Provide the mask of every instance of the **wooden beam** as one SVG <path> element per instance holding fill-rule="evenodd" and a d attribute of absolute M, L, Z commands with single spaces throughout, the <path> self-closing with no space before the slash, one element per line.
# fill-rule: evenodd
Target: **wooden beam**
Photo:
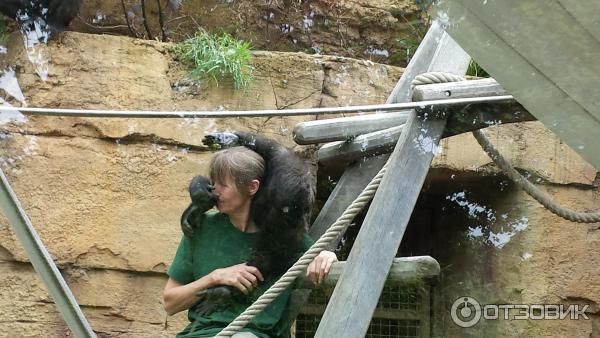
<path fill-rule="evenodd" d="M 386 279 L 386 286 L 392 286 L 418 282 L 438 276 L 440 272 L 440 265 L 435 259 L 429 256 L 415 256 L 409 257 L 394 258 L 392 265 Z M 347 262 L 341 261 L 333 264 L 329 274 L 324 278 L 323 282 L 319 287 L 334 287 L 347 267 Z M 304 275 L 298 280 L 297 288 L 314 288 L 315 284 Z"/>
<path fill-rule="evenodd" d="M 353 164 L 347 168 L 329 197 L 313 224 L 309 233 L 314 239 L 318 239 L 329 227 L 359 195 L 387 161 L 389 154 L 378 155 Z M 462 65 L 460 60 L 448 58 L 451 54 L 446 54 L 443 48 L 448 37 L 438 22 L 434 22 L 427 33 L 405 71 L 385 103 L 410 102 L 411 94 L 410 85 L 415 76 L 428 71 L 455 70 L 461 72 L 462 68 L 466 69 L 467 65 Z M 291 298 L 291 302 L 289 306 L 289 318 L 294 318 L 299 313 L 300 307 L 308 298 L 310 292 L 302 290 L 295 290 Z M 340 239 L 332 243 L 332 248 L 336 246 Z"/>
<path fill-rule="evenodd" d="M 510 95 L 495 79 L 489 78 L 485 79 L 433 84 L 416 86 L 413 93 L 413 101 L 418 101 L 439 100 L 453 98 L 481 97 L 492 96 Z"/>
<path fill-rule="evenodd" d="M 330 195 L 326 203 L 312 225 L 310 233 L 314 239 L 318 239 L 325 231 L 343 212 L 361 192 L 378 172 L 385 163 L 389 155 L 385 154 L 377 157 L 372 157 L 349 166 Z M 410 102 L 411 94 L 410 85 L 415 76 L 425 72 L 439 70 L 450 70 L 454 68 L 446 62 L 456 62 L 445 57 L 443 50 L 438 51 L 441 40 L 446 37 L 439 22 L 434 22 L 423 40 L 401 78 L 385 103 Z M 432 66 L 432 61 L 435 55 L 441 55 L 435 59 L 440 63 Z"/>
<path fill-rule="evenodd" d="M 600 13 L 600 2 L 596 1 L 567 0 L 566 0 L 558 0 L 559 4 L 569 12 L 573 17 L 577 19 L 582 26 L 600 43 L 600 32 L 597 27 L 600 27 L 600 16 L 597 14 Z"/>
<path fill-rule="evenodd" d="M 302 145 L 329 142 L 341 140 L 346 140 L 362 134 L 377 131 L 400 125 L 406 122 L 409 111 L 400 111 L 402 112 L 372 114 L 348 117 L 301 122 L 296 125 L 293 132 L 293 137 L 295 142 Z"/>
<path fill-rule="evenodd" d="M 347 163 L 365 157 L 392 152 L 399 137 L 400 137 L 403 127 L 403 125 L 394 127 L 358 136 L 351 141 L 345 142 L 337 142 L 329 143 L 321 147 L 318 151 L 317 157 L 319 162 L 324 165 L 329 165 L 342 162 Z"/>
<path fill-rule="evenodd" d="M 596 168 L 600 169 L 600 152 L 596 151 L 600 135 L 600 97 L 596 94 L 600 76 L 600 63 L 596 61 L 600 52 L 600 43 L 589 32 L 591 24 L 597 20 L 597 15 L 590 11 L 585 18 L 578 22 L 578 18 L 570 13 L 599 7 L 595 2 L 585 1 L 584 9 L 568 6 L 569 12 L 563 8 L 565 1 L 521 1 L 515 0 L 478 2 L 460 0 L 436 2 L 434 8 L 447 23 L 447 31 L 474 57 L 477 62 L 512 94 L 528 111 Z M 547 53 L 555 49 L 560 53 Z M 570 29 L 555 29 L 559 26 Z"/>
<path fill-rule="evenodd" d="M 458 109 L 454 108 L 448 111 L 449 115 L 447 126 L 442 137 L 448 137 L 495 125 L 531 121 L 535 121 L 534 117 L 519 104 L 515 102 L 503 102 L 505 103 L 482 104 L 469 105 Z M 340 165 L 359 160 L 364 157 L 391 152 L 397 143 L 397 138 L 402 130 L 401 126 L 359 136 L 351 141 L 330 143 L 322 146 L 318 152 L 318 161 L 325 166 Z M 440 111 L 446 111 L 446 109 L 427 106 L 418 110 L 430 114 L 436 114 Z"/>
<path fill-rule="evenodd" d="M 418 116 L 413 112 L 390 159 L 386 173 L 370 207 L 347 261 L 347 265 L 333 293 L 315 337 L 362 337 L 366 334 L 371 317 L 376 306 L 390 268 L 401 241 L 432 160 L 446 123 L 446 119 L 435 119 Z"/>
<path fill-rule="evenodd" d="M 333 293 L 315 337 L 364 337 L 366 333 L 385 281 L 410 217 L 446 123 L 446 119 L 423 118 L 412 112 L 389 162 L 387 172 L 382 181 L 364 221 L 347 261 L 348 266 L 343 273 Z M 421 60 L 414 56 L 412 74 L 430 71 L 446 71 L 462 74 L 466 71 L 470 58 L 447 34 L 438 32 L 432 35 L 430 30 L 422 44 L 434 44 L 435 50 L 431 58 L 427 57 Z M 411 97 L 410 86 L 411 79 L 405 78 L 406 72 L 399 83 L 403 84 L 399 90 L 400 95 L 404 94 L 403 101 Z M 438 24 L 434 22 L 432 29 L 437 30 Z"/>
<path fill-rule="evenodd" d="M 333 191 L 320 212 L 309 231 L 309 235 L 314 239 L 320 238 L 325 232 L 331 224 L 333 224 L 346 208 L 368 184 L 387 161 L 389 154 L 376 156 L 366 159 L 360 163 L 355 163 L 347 167 L 340 179 L 338 181 Z M 333 250 L 337 245 L 340 239 L 339 238 L 331 244 L 330 249 Z M 336 197 L 332 199 L 332 195 Z"/>

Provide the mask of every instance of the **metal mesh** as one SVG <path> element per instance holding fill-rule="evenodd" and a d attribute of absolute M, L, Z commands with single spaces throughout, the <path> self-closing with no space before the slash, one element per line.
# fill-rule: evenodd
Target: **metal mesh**
<path fill-rule="evenodd" d="M 386 309 L 412 310 L 419 311 L 421 299 L 418 292 L 413 288 L 401 287 L 397 286 L 395 287 L 385 287 L 382 291 L 381 296 L 377 305 L 377 308 Z M 306 304 L 319 305 L 325 305 L 329 300 L 329 298 L 322 289 L 314 289 L 310 296 Z"/>
<path fill-rule="evenodd" d="M 321 315 L 308 315 L 300 314 L 296 320 L 296 338 L 312 338 L 315 334 L 321 319 Z"/>
<path fill-rule="evenodd" d="M 407 320 L 391 319 L 373 318 L 367 331 L 366 338 L 416 338 L 420 337 L 420 320 Z M 316 331 L 322 316 L 314 315 L 300 315 L 297 317 L 296 328 L 296 338 L 310 338 L 314 337 Z"/>
<path fill-rule="evenodd" d="M 370 324 L 369 328 L 365 337 L 368 338 L 415 338 L 420 337 L 420 321 L 416 320 L 405 320 L 391 319 L 373 318 Z"/>
<path fill-rule="evenodd" d="M 413 338 L 421 337 L 422 334 L 427 335 L 427 333 L 421 330 L 421 325 L 427 325 L 428 318 L 416 319 L 413 317 L 405 317 L 406 312 L 417 313 L 424 309 L 422 303 L 424 300 L 417 288 L 404 286 L 396 286 L 392 287 L 384 287 L 376 309 L 387 312 L 386 318 L 378 318 L 376 313 L 369 326 L 366 337 L 371 338 Z M 323 290 L 316 288 L 311 294 L 305 308 L 307 311 L 297 317 L 296 326 L 296 338 L 313 338 L 316 331 L 329 298 Z"/>
<path fill-rule="evenodd" d="M 380 298 L 378 303 L 377 308 L 388 309 L 411 310 L 420 311 L 420 306 L 421 298 L 416 290 L 413 288 L 400 287 L 396 286 L 397 287 L 384 287 Z"/>

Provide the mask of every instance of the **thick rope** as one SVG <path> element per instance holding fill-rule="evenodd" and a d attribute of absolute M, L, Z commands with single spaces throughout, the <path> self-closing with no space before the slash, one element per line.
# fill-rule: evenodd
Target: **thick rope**
<path fill-rule="evenodd" d="M 290 285 L 299 275 L 303 273 L 315 257 L 323 250 L 327 249 L 332 241 L 345 232 L 349 224 L 355 217 L 373 197 L 382 179 L 387 167 L 387 162 L 375 177 L 371 181 L 359 196 L 352 202 L 338 219 L 329 228 L 293 266 L 289 268 L 285 274 L 250 306 L 215 337 L 229 337 L 238 332 L 244 327 L 259 313 Z M 465 78 L 449 73 L 435 72 L 418 75 L 413 80 L 411 86 L 411 91 L 416 85 L 446 82 L 461 81 Z"/>
<path fill-rule="evenodd" d="M 443 72 L 431 72 L 427 73 L 420 74 L 415 77 L 411 83 L 411 91 L 416 86 L 430 84 L 464 81 L 466 79 L 463 77 L 455 74 Z"/>
<path fill-rule="evenodd" d="M 350 223 L 355 217 L 373 197 L 382 179 L 387 167 L 387 162 L 361 193 L 350 205 L 343 213 L 294 265 L 288 269 L 286 273 L 272 286 L 264 293 L 249 307 L 225 328 L 215 337 L 229 337 L 238 332 L 244 327 L 259 313 L 290 285 L 300 275 L 305 272 L 307 267 L 318 254 L 329 247 L 330 243 L 340 235 L 344 233 Z"/>
<path fill-rule="evenodd" d="M 373 197 L 387 168 L 387 162 L 362 192 L 317 242 L 313 244 L 309 250 L 272 286 L 264 293 L 249 307 L 215 337 L 229 337 L 238 332 L 290 285 L 300 275 L 320 252 L 329 247 L 330 243 L 346 230 L 349 224 L 360 211 Z M 473 134 L 481 146 L 497 165 L 506 172 L 509 177 L 535 199 L 555 214 L 572 221 L 590 223 L 600 222 L 600 213 L 581 213 L 571 211 L 556 204 L 548 195 L 541 191 L 517 172 L 493 147 L 481 131 L 476 129 Z M 464 81 L 464 77 L 449 73 L 439 72 L 432 72 L 417 75 L 411 84 L 411 90 L 417 85 Z"/>
<path fill-rule="evenodd" d="M 593 223 L 600 222 L 600 213 L 592 213 L 576 212 L 561 206 L 555 202 L 550 196 L 538 188 L 530 182 L 511 166 L 492 145 L 480 129 L 472 132 L 472 133 L 482 148 L 494 162 L 500 168 L 521 188 L 537 201 L 553 213 L 567 220 L 582 223 Z M 434 72 L 417 75 L 412 83 L 412 87 L 419 85 L 461 81 L 465 80 L 464 78 L 450 73 Z"/>
<path fill-rule="evenodd" d="M 499 167 L 520 187 L 524 190 L 537 201 L 553 213 L 561 217 L 570 221 L 582 223 L 593 223 L 600 222 L 600 213 L 594 213 L 576 212 L 561 206 L 554 201 L 550 196 L 531 183 L 516 170 L 510 164 L 493 146 L 480 129 L 472 132 L 474 136 L 483 149 L 494 162 Z"/>

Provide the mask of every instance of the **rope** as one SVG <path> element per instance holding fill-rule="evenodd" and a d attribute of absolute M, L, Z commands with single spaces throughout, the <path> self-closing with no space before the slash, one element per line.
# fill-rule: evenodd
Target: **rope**
<path fill-rule="evenodd" d="M 520 187 L 524 190 L 537 201 L 553 213 L 567 220 L 580 223 L 593 223 L 600 222 L 600 213 L 594 213 L 576 212 L 561 206 L 554 201 L 550 196 L 531 183 L 516 170 L 510 164 L 493 146 L 480 129 L 472 132 L 474 136 L 483 149 L 494 162 L 499 167 Z"/>
<path fill-rule="evenodd" d="M 521 188 L 527 192 L 527 193 L 551 212 L 567 220 L 582 223 L 593 223 L 600 222 L 600 213 L 592 213 L 576 212 L 561 206 L 554 201 L 550 196 L 535 186 L 524 177 L 515 169 L 510 164 L 493 146 L 480 129 L 472 132 L 472 133 L 482 148 L 493 161 L 499 167 Z M 449 82 L 464 81 L 463 77 L 449 73 L 437 72 L 430 72 L 416 76 L 411 85 L 411 89 L 418 85 Z"/>
<path fill-rule="evenodd" d="M 289 268 L 285 274 L 250 306 L 215 337 L 230 337 L 244 327 L 283 291 L 301 274 L 305 271 L 307 267 L 318 254 L 323 250 L 329 247 L 329 244 L 347 229 L 348 225 L 355 217 L 373 197 L 385 173 L 387 166 L 387 162 L 361 193 L 347 208 L 343 213 L 330 227 L 293 266 Z"/>
<path fill-rule="evenodd" d="M 225 337 L 230 337 L 241 330 L 244 327 L 294 281 L 299 275 L 305 271 L 307 267 L 318 254 L 323 250 L 329 247 L 330 243 L 346 230 L 349 224 L 355 217 L 373 197 L 383 177 L 387 168 L 387 162 L 356 199 L 352 202 L 338 219 L 329 228 L 308 250 L 300 259 L 289 268 L 279 280 L 264 293 L 249 307 L 220 332 L 214 338 Z M 411 85 L 411 90 L 417 85 L 423 84 L 456 81 L 462 81 L 464 78 L 448 73 L 435 72 L 437 73 L 431 73 L 421 74 L 414 79 Z M 418 102 L 419 106 L 424 102 Z"/>
<path fill-rule="evenodd" d="M 363 207 L 372 199 L 387 169 L 387 163 L 383 167 L 356 199 L 352 202 L 340 217 L 330 227 L 293 266 L 289 268 L 283 276 L 251 305 L 215 337 L 230 337 L 238 332 L 290 285 L 307 267 L 320 252 L 329 247 L 330 243 L 346 230 L 349 224 Z M 482 147 L 495 163 L 506 172 L 508 176 L 539 202 L 555 214 L 572 221 L 591 223 L 600 221 L 600 213 L 581 213 L 573 212 L 556 204 L 550 197 L 541 191 L 517 172 L 493 147 L 481 131 L 476 129 L 473 134 Z M 432 72 L 417 75 L 411 84 L 411 90 L 418 85 L 462 81 L 466 80 L 462 76 L 441 72 Z"/>
<path fill-rule="evenodd" d="M 465 79 L 464 77 L 450 73 L 442 72 L 431 72 L 427 73 L 420 74 L 415 77 L 411 83 L 411 91 L 416 86 L 430 84 L 464 81 Z"/>

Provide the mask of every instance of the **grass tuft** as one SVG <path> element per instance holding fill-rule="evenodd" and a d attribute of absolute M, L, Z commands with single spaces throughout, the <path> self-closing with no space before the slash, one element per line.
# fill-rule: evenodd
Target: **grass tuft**
<path fill-rule="evenodd" d="M 471 58 L 466 75 L 478 77 L 489 78 L 490 76 L 483 68 L 472 59 Z"/>
<path fill-rule="evenodd" d="M 218 86 L 218 81 L 227 77 L 232 77 L 236 89 L 247 87 L 251 81 L 254 67 L 250 65 L 251 55 L 249 43 L 237 40 L 227 33 L 212 34 L 200 29 L 197 35 L 182 42 L 176 45 L 174 50 L 176 54 L 182 61 L 192 63 L 195 67 L 189 72 L 193 79 L 209 79 L 214 81 Z"/>

